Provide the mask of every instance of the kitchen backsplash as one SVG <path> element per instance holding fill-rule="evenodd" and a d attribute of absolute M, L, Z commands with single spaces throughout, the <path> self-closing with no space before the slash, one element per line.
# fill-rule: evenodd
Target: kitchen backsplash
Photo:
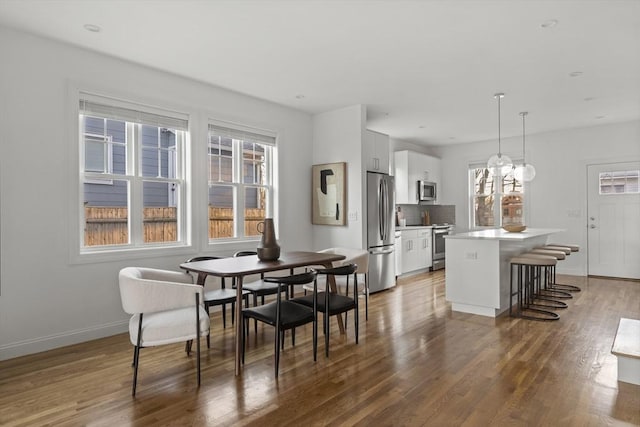
<path fill-rule="evenodd" d="M 422 225 L 422 219 L 425 211 L 428 212 L 431 224 L 441 224 L 445 223 L 452 224 L 456 224 L 455 211 L 455 205 L 408 205 L 403 204 L 399 205 L 396 205 L 396 212 L 401 211 L 404 216 L 407 225 Z M 396 226 L 398 223 L 396 219 Z"/>

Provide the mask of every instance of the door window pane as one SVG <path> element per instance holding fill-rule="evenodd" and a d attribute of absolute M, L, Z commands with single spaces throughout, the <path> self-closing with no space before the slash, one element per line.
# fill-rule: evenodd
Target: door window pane
<path fill-rule="evenodd" d="M 640 192 L 639 179 L 640 171 L 634 170 L 636 171 L 621 171 L 603 172 L 599 174 L 599 194 L 636 194 Z"/>

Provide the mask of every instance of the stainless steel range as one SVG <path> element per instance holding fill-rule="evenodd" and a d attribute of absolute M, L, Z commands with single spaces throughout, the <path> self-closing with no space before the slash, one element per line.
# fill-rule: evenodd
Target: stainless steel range
<path fill-rule="evenodd" d="M 433 224 L 432 241 L 432 271 L 433 271 L 445 268 L 445 241 L 444 236 L 451 234 L 454 226 L 447 224 Z"/>

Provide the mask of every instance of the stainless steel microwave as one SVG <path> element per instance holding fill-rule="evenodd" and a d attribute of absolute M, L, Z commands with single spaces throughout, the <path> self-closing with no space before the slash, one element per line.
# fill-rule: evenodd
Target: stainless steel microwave
<path fill-rule="evenodd" d="M 418 181 L 418 201 L 435 201 L 437 196 L 437 187 L 436 183 L 432 182 L 424 181 Z"/>

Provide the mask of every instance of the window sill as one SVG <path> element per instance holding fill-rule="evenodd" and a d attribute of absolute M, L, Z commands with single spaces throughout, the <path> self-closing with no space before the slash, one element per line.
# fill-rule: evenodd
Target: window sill
<path fill-rule="evenodd" d="M 182 245 L 158 246 L 149 247 L 125 248 L 116 248 L 100 250 L 94 250 L 76 253 L 71 255 L 70 260 L 70 264 L 88 264 L 106 262 L 152 258 L 156 258 L 165 256 L 186 255 L 193 254 L 193 246 L 184 244 Z"/>

